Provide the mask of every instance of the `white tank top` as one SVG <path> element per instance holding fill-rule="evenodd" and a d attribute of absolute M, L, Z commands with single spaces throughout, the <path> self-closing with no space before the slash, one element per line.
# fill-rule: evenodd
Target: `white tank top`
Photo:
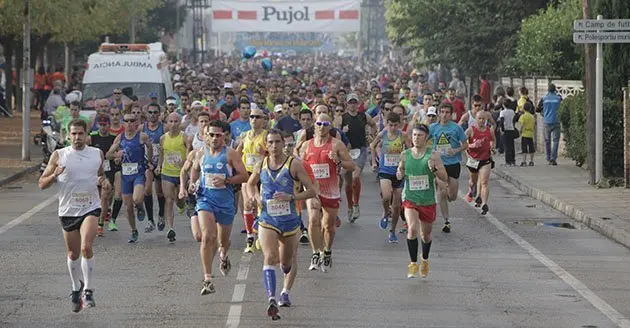
<path fill-rule="evenodd" d="M 60 186 L 58 216 L 64 216 L 75 217 L 82 216 L 101 207 L 99 191 L 97 186 L 98 172 L 102 164 L 101 152 L 98 148 L 87 146 L 82 150 L 75 150 L 70 146 L 57 150 L 59 157 L 59 166 L 65 167 L 64 172 L 57 179 Z"/>
<path fill-rule="evenodd" d="M 197 150 L 202 148 L 205 146 L 205 142 L 204 141 L 199 139 L 199 134 L 197 131 L 193 137 L 192 145 L 192 149 L 195 150 Z"/>
<path fill-rule="evenodd" d="M 476 119 L 473 115 L 472 111 L 469 110 L 468 113 L 469 114 L 468 119 L 468 127 L 473 126 L 475 124 L 476 120 Z"/>

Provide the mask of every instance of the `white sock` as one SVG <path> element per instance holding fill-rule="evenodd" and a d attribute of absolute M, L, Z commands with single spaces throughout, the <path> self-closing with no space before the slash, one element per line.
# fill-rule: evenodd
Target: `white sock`
<path fill-rule="evenodd" d="M 83 273 L 84 279 L 85 284 L 84 289 L 92 289 L 90 284 L 92 276 L 94 265 L 94 258 L 87 259 L 83 257 L 82 256 L 81 266 Z"/>
<path fill-rule="evenodd" d="M 283 288 L 282 292 L 280 293 L 283 294 L 287 294 L 288 296 L 289 292 L 289 289 Z"/>
<path fill-rule="evenodd" d="M 78 259 L 73 261 L 68 256 L 67 261 L 67 263 L 72 283 L 72 290 L 75 291 L 79 291 L 81 286 L 80 279 L 81 281 L 80 263 Z"/>

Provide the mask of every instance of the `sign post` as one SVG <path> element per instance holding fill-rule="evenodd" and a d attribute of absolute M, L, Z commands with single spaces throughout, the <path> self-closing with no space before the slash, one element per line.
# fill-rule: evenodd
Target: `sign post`
<path fill-rule="evenodd" d="M 596 43 L 596 100 L 595 113 L 596 117 L 595 122 L 595 182 L 598 184 L 602 177 L 603 167 L 603 43 L 630 43 L 630 19 L 618 19 L 604 20 L 602 15 L 598 15 L 596 20 L 575 20 L 573 37 L 574 43 L 583 44 L 589 44 Z"/>

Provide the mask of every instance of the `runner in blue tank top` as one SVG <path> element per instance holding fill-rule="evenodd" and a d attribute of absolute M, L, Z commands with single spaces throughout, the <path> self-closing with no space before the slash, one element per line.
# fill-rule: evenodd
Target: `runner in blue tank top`
<path fill-rule="evenodd" d="M 158 210 L 158 223 L 157 225 L 158 231 L 163 231 L 165 226 L 164 212 L 165 204 L 165 199 L 163 193 L 161 182 L 161 176 L 152 170 L 148 170 L 146 176 L 147 181 L 145 188 L 144 205 L 148 219 L 147 225 L 145 229 L 145 233 L 151 233 L 156 227 L 154 220 L 153 207 L 153 183 L 155 180 L 155 192 L 157 196 L 159 209 Z M 148 121 L 142 127 L 142 131 L 151 139 L 152 155 L 150 162 L 154 168 L 158 167 L 158 159 L 160 152 L 160 138 L 168 131 L 160 120 L 161 116 L 159 104 L 154 103 L 150 103 L 147 108 Z M 170 242 L 175 241 L 174 231 L 170 230 L 174 232 L 169 232 L 168 238 Z M 139 212 L 138 216 L 141 216 Z"/>
<path fill-rule="evenodd" d="M 403 181 L 396 177 L 396 173 L 398 165 L 401 159 L 401 152 L 410 146 L 410 141 L 407 134 L 401 132 L 401 116 L 393 112 L 389 112 L 386 117 L 386 122 L 385 129 L 377 135 L 370 145 L 372 156 L 372 166 L 378 173 L 383 209 L 383 215 L 378 224 L 382 230 L 387 230 L 391 220 L 388 241 L 390 243 L 398 243 L 398 239 L 396 233 L 396 228 L 400 217 L 401 211 Z M 380 142 L 379 162 L 376 161 L 376 150 Z"/>
<path fill-rule="evenodd" d="M 273 320 L 279 319 L 278 312 L 278 305 L 290 305 L 288 290 L 283 290 L 280 297 L 280 302 L 276 302 L 276 269 L 279 263 L 286 278 L 292 269 L 296 254 L 300 228 L 300 220 L 296 208 L 296 200 L 303 200 L 314 197 L 316 193 L 310 178 L 300 161 L 283 153 L 284 141 L 281 131 L 275 129 L 268 132 L 266 139 L 266 144 L 269 154 L 261 163 L 256 164 L 247 184 L 250 193 L 255 196 L 249 201 L 258 203 L 259 212 L 259 236 L 264 256 L 263 279 L 269 302 L 267 313 Z M 303 191 L 297 188 L 300 184 L 304 187 Z M 260 189 L 256 188 L 260 180 Z"/>
<path fill-rule="evenodd" d="M 236 209 L 234 205 L 234 185 L 247 182 L 248 174 L 238 153 L 234 150 L 226 147 L 224 136 L 226 132 L 225 125 L 219 121 L 211 121 L 205 130 L 205 147 L 197 152 L 193 161 L 190 183 L 188 192 L 196 192 L 196 209 L 198 213 L 201 236 L 200 252 L 204 276 L 203 286 L 201 290 L 201 296 L 216 292 L 212 279 L 212 267 L 218 235 L 219 252 L 221 263 L 220 268 L 222 275 L 227 275 L 231 267 L 228 255 L 232 225 Z M 198 182 L 198 188 L 194 188 Z"/>
<path fill-rule="evenodd" d="M 153 170 L 153 166 L 150 163 L 147 165 L 145 157 L 145 146 L 148 157 L 152 157 L 152 151 L 151 142 L 148 136 L 138 130 L 138 124 L 135 115 L 130 113 L 125 113 L 123 117 L 124 121 L 125 132 L 117 136 L 111 148 L 107 153 L 106 157 L 110 160 L 120 160 L 122 168 L 122 195 L 126 210 L 128 220 L 132 229 L 132 235 L 129 241 L 132 243 L 137 241 L 138 233 L 136 226 L 134 211 L 134 203 L 138 211 L 141 206 L 144 199 L 145 184 L 146 180 L 145 174 L 147 169 Z M 144 219 L 138 216 L 139 221 Z"/>

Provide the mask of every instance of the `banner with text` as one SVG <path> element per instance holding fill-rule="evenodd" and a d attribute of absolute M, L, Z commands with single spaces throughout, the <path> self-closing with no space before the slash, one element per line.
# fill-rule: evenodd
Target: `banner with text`
<path fill-rule="evenodd" d="M 324 1 L 308 2 L 242 1 L 212 0 L 212 28 L 214 32 L 358 32 L 360 28 L 359 12 L 360 8 L 360 0 Z"/>

